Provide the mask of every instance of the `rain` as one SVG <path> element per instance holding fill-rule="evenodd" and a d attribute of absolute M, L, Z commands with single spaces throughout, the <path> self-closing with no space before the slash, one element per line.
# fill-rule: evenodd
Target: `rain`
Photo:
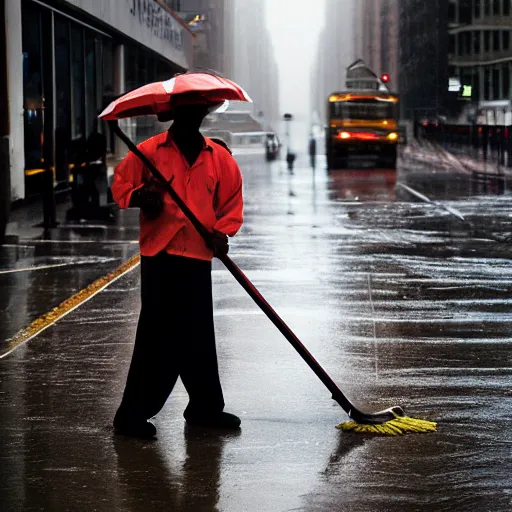
<path fill-rule="evenodd" d="M 169 0 L 5 0 L 0 2 L 0 259 L 0 510 L 5 511 L 221 511 L 225 512 L 508 511 L 512 509 L 512 357 L 511 174 L 512 164 L 512 1 L 506 0 Z"/>

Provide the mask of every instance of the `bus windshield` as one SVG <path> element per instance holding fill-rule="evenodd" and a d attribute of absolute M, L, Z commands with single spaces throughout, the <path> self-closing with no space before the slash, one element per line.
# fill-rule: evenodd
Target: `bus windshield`
<path fill-rule="evenodd" d="M 334 118 L 349 120 L 378 120 L 395 119 L 397 116 L 397 104 L 387 101 L 382 101 L 375 99 L 358 99 L 356 100 L 335 102 L 331 103 L 331 117 Z"/>

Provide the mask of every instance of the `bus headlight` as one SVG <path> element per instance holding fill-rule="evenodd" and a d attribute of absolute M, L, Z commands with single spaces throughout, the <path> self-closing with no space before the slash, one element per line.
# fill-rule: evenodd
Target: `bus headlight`
<path fill-rule="evenodd" d="M 398 140 L 399 134 L 395 132 L 391 132 L 393 133 L 388 134 L 387 139 L 388 137 L 388 140 L 394 141 Z"/>

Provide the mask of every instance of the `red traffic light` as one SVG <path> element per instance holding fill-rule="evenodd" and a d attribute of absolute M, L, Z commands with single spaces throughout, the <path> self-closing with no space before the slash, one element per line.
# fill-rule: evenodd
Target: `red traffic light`
<path fill-rule="evenodd" d="M 384 83 L 389 83 L 390 79 L 390 78 L 389 74 L 386 74 L 386 73 L 381 76 L 381 81 Z"/>

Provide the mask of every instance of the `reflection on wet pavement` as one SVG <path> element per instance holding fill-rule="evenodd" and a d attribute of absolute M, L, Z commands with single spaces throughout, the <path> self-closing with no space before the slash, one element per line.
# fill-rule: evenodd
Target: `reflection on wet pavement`
<path fill-rule="evenodd" d="M 467 196 L 449 188 L 460 176 L 446 176 L 446 185 L 427 168 L 335 173 L 298 167 L 292 177 L 279 162 L 268 166 L 254 158 L 241 160 L 245 180 L 246 224 L 232 243 L 232 256 L 350 398 L 364 409 L 372 410 L 399 404 L 411 415 L 439 421 L 439 433 L 389 438 L 340 433 L 333 426 L 346 416 L 315 376 L 218 261 L 214 266 L 214 294 L 219 361 L 227 408 L 242 417 L 242 431 L 238 437 L 185 428 L 182 416 L 188 397 L 180 383 L 156 420 L 158 438 L 153 444 L 114 438 L 109 423 L 120 399 L 130 358 L 139 308 L 138 271 L 131 272 L 26 345 L 0 361 L 0 493 L 5 510 L 68 510 L 106 510 L 347 511 L 506 511 L 512 508 L 511 358 L 510 353 L 512 271 L 507 237 L 511 236 L 512 205 L 507 195 Z M 1 268 L 81 262 L 71 270 L 67 266 L 1 275 L 0 279 L 26 279 L 11 285 L 19 294 L 21 318 L 61 291 L 52 289 L 53 275 L 73 289 L 103 267 L 113 266 L 137 247 L 100 241 L 73 246 L 33 244 L 29 255 Z M 468 225 L 441 209 L 399 192 L 395 180 L 462 211 Z M 112 239 L 122 240 L 121 231 L 110 228 Z"/>

